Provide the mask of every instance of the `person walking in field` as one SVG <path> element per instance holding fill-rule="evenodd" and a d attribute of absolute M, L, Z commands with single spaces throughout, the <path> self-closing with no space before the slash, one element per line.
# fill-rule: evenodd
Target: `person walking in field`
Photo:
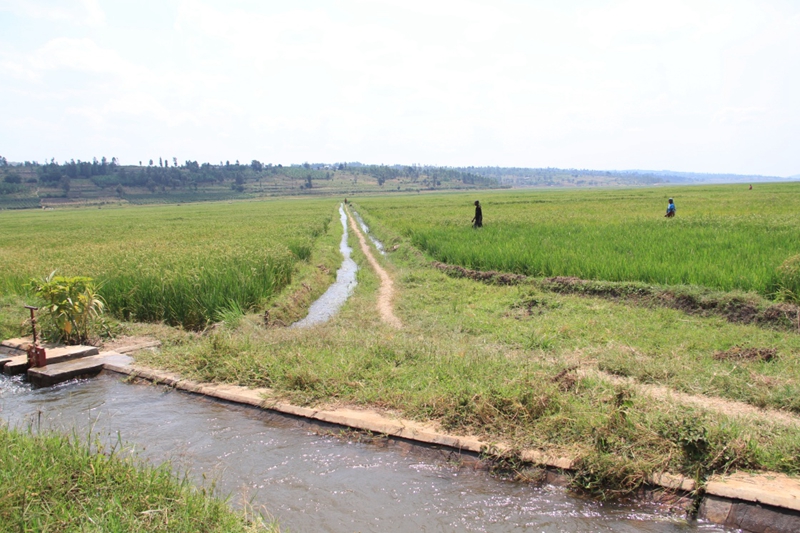
<path fill-rule="evenodd" d="M 477 199 L 474 203 L 475 207 L 475 215 L 472 220 L 473 228 L 478 228 L 482 227 L 482 211 L 480 203 Z"/>
<path fill-rule="evenodd" d="M 674 203 L 673 198 L 669 198 L 669 201 L 665 216 L 665 217 L 670 218 L 674 217 L 676 213 L 676 208 Z"/>

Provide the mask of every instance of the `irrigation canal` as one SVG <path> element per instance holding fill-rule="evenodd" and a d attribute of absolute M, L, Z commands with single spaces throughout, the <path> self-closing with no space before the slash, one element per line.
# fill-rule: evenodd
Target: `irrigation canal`
<path fill-rule="evenodd" d="M 217 490 L 236 506 L 247 500 L 256 508 L 267 510 L 289 531 L 363 532 L 452 531 L 508 532 L 637 532 L 660 533 L 728 531 L 718 526 L 679 519 L 648 503 L 608 504 L 572 497 L 561 488 L 503 481 L 476 467 L 473 460 L 460 461 L 452 452 L 383 439 L 365 443 L 338 434 L 338 429 L 324 427 L 266 411 L 230 404 L 156 385 L 125 383 L 118 374 L 104 373 L 94 379 L 65 382 L 55 387 L 34 389 L 19 377 L 0 376 L 0 419 L 14 426 L 61 430 L 95 438 L 110 444 L 122 441 L 143 459 L 158 463 L 169 459 L 177 470 L 187 472 L 196 483 L 216 481 Z"/>
<path fill-rule="evenodd" d="M 337 271 L 337 279 L 320 298 L 313 302 L 306 317 L 294 323 L 291 327 L 307 327 L 326 322 L 336 314 L 352 293 L 357 283 L 356 275 L 358 268 L 356 263 L 351 257 L 352 249 L 348 244 L 348 237 L 347 216 L 341 204 L 339 210 L 341 223 L 343 227 L 343 233 L 339 248 L 343 258 L 342 264 Z"/>

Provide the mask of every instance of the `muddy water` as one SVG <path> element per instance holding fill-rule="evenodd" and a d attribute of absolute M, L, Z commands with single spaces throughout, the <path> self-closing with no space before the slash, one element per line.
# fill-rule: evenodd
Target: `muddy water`
<path fill-rule="evenodd" d="M 347 245 L 348 237 L 347 215 L 340 204 L 339 212 L 344 234 L 340 243 L 340 251 L 343 257 L 342 265 L 337 271 L 337 280 L 326 291 L 322 296 L 311 305 L 307 316 L 291 325 L 291 327 L 306 327 L 326 322 L 339 310 L 352 293 L 357 283 L 356 279 L 357 265 L 351 257 L 352 249 Z"/>
<path fill-rule="evenodd" d="M 33 390 L 21 381 L 0 376 L 0 417 L 14 424 L 74 430 L 80 435 L 94 434 L 114 443 L 119 438 L 136 450 L 140 457 L 159 463 L 169 458 L 195 480 L 216 479 L 219 491 L 230 496 L 234 506 L 248 500 L 257 508 L 267 509 L 290 531 L 354 532 L 459 531 L 496 532 L 645 532 L 658 533 L 726 531 L 717 527 L 666 516 L 652 505 L 607 505 L 568 496 L 562 489 L 505 482 L 473 468 L 468 460 L 460 465 L 451 453 L 390 441 L 369 444 L 352 442 L 340 437 L 319 434 L 320 427 L 275 414 L 213 400 L 149 384 L 128 384 L 112 373 L 87 381 L 69 382 L 53 388 Z"/>
<path fill-rule="evenodd" d="M 354 210 L 352 210 L 353 213 L 362 230 L 372 242 L 381 255 L 385 255 L 385 250 L 382 242 L 380 241 L 371 234 L 369 228 L 365 223 L 358 213 Z"/>

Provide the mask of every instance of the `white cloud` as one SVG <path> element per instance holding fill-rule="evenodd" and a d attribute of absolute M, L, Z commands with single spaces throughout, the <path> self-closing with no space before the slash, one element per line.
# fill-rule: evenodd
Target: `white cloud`
<path fill-rule="evenodd" d="M 42 71 L 49 70 L 65 69 L 87 73 L 106 73 L 120 75 L 134 75 L 142 72 L 142 69 L 122 59 L 116 51 L 99 46 L 90 38 L 57 38 L 48 42 L 38 50 L 30 59 L 30 64 L 33 69 Z"/>
<path fill-rule="evenodd" d="M 301 4 L 184 0 L 178 3 L 142 2 L 136 4 L 0 0 L 0 8 L 42 29 L 39 33 L 0 33 L 0 63 L 6 75 L 0 82 L 0 115 L 28 125 L 13 146 L 37 143 L 35 119 L 76 126 L 70 149 L 82 138 L 132 151 L 115 154 L 129 160 L 147 159 L 147 150 L 180 147 L 186 158 L 214 160 L 257 157 L 261 150 L 287 158 L 459 164 L 510 164 L 621 168 L 673 162 L 684 169 L 796 174 L 800 168 L 798 156 L 766 150 L 762 137 L 779 146 L 796 137 L 800 121 L 800 70 L 800 7 L 777 0 L 608 0 L 601 2 L 559 2 L 420 0 L 309 0 Z M 11 145 L 1 132 L 0 145 Z"/>
<path fill-rule="evenodd" d="M 100 8 L 98 0 L 53 0 L 49 1 L 13 0 L 0 0 L 0 11 L 8 11 L 18 16 L 36 19 L 44 19 L 94 27 L 103 26 L 106 22 L 105 12 Z"/>

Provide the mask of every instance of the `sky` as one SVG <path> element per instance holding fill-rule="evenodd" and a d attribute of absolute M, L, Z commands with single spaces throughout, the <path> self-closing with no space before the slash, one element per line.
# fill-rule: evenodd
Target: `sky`
<path fill-rule="evenodd" d="M 553 167 L 609 170 L 638 169 L 793 176 L 800 172 L 800 0 L 542 0 L 294 0 L 290 1 L 184 0 L 0 0 L 0 154 L 11 161 L 116 157 L 125 165 L 161 158 L 206 162 L 258 160 L 274 164 L 356 161 L 375 164 Z"/>

